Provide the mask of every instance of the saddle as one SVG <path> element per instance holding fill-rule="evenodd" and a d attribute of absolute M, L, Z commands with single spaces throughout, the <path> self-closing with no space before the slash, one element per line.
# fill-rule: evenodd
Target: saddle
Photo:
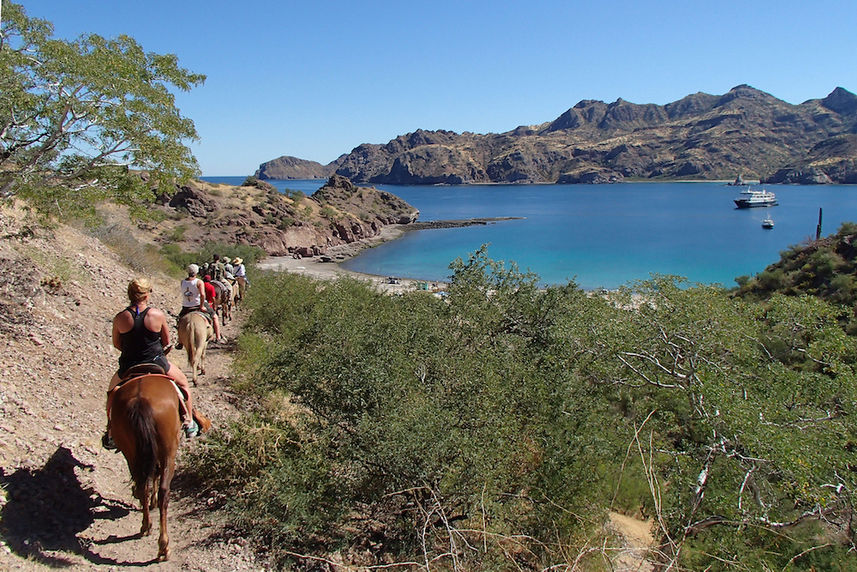
<path fill-rule="evenodd" d="M 193 314 L 191 313 L 197 313 L 202 315 L 208 322 L 208 323 L 213 325 L 212 318 L 210 314 L 206 311 L 202 309 L 198 308 L 194 310 L 185 315 Z"/>
<path fill-rule="evenodd" d="M 118 384 L 108 392 L 108 394 L 116 390 L 126 384 L 136 379 L 149 375 L 156 375 L 161 377 L 170 383 L 175 390 L 179 398 L 179 413 L 180 419 L 184 421 L 188 416 L 186 401 L 189 397 L 186 392 L 182 390 L 175 381 L 168 377 L 162 367 L 153 363 L 145 363 L 135 365 L 128 369 Z M 195 407 L 193 416 L 199 427 L 199 433 L 207 433 L 211 427 L 211 421 L 197 409 Z M 109 424 L 110 412 L 108 412 L 108 428 Z"/>
<path fill-rule="evenodd" d="M 122 384 L 134 377 L 138 377 L 149 374 L 165 375 L 166 373 L 160 365 L 153 363 L 143 363 L 132 366 L 128 369 L 120 382 L 117 386 Z"/>
<path fill-rule="evenodd" d="M 231 284 L 224 280 L 223 281 L 219 280 L 212 280 L 212 284 L 227 292 L 227 296 L 231 292 L 232 288 Z"/>
<path fill-rule="evenodd" d="M 133 380 L 149 375 L 156 375 L 161 376 L 173 386 L 179 396 L 180 408 L 180 416 L 183 420 L 187 415 L 186 401 L 188 396 L 172 379 L 166 376 L 166 373 L 160 365 L 153 363 L 143 363 L 132 366 L 128 369 L 117 385 L 112 388 L 111 392 L 115 391 L 119 388 Z"/>

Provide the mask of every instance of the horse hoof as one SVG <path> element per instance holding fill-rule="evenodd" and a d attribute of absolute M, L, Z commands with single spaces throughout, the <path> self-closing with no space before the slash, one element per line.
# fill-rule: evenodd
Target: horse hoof
<path fill-rule="evenodd" d="M 168 550 L 163 552 L 159 552 L 157 559 L 157 561 L 162 562 L 168 561 L 169 559 L 169 552 Z"/>

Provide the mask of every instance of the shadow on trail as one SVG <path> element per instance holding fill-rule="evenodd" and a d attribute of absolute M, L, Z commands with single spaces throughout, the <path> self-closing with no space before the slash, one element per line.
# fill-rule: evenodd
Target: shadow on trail
<path fill-rule="evenodd" d="M 67 447 L 59 447 L 42 469 L 19 469 L 8 475 L 0 467 L 0 485 L 6 492 L 7 502 L 0 513 L 0 531 L 10 549 L 16 554 L 51 567 L 69 567 L 75 564 L 61 554 L 64 552 L 81 555 L 89 561 L 98 564 L 134 565 L 133 563 L 117 562 L 94 553 L 77 535 L 88 528 L 97 519 L 119 519 L 129 514 L 135 508 L 123 502 L 104 498 L 91 488 L 84 488 L 75 473 L 76 468 L 92 470 L 92 466 L 79 462 Z M 134 537 L 122 538 L 110 537 L 113 541 L 104 540 L 98 543 L 120 542 Z"/>

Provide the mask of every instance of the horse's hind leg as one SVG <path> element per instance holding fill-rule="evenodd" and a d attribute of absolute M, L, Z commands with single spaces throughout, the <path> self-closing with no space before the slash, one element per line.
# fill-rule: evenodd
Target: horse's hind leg
<path fill-rule="evenodd" d="M 135 491 L 137 497 L 140 502 L 143 515 L 140 533 L 141 536 L 147 536 L 151 533 L 152 525 L 150 517 L 149 492 L 150 480 L 147 478 L 142 486 Z"/>
<path fill-rule="evenodd" d="M 151 488 L 151 492 L 149 500 L 149 505 L 150 509 L 154 509 L 157 505 L 158 496 L 158 488 L 154 486 L 154 480 Z"/>
<path fill-rule="evenodd" d="M 197 386 L 198 372 L 198 351 L 195 340 L 191 337 L 188 342 L 187 350 L 188 356 L 188 361 L 192 372 L 191 379 L 193 386 Z"/>
<path fill-rule="evenodd" d="M 174 457 L 167 462 L 168 467 L 164 468 L 160 475 L 159 496 L 159 502 L 160 528 L 158 560 L 166 561 L 169 557 L 169 538 L 167 528 L 167 518 L 170 490 L 170 486 L 174 471 Z"/>

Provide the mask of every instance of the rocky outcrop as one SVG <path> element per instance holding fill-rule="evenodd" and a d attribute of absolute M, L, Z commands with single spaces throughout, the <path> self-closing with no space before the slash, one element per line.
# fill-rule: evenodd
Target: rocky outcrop
<path fill-rule="evenodd" d="M 799 168 L 790 167 L 781 169 L 769 177 L 765 178 L 761 182 L 769 184 L 800 184 L 804 185 L 821 184 L 828 184 L 833 181 L 821 170 L 813 167 Z"/>
<path fill-rule="evenodd" d="M 323 254 L 327 248 L 371 239 L 380 234 L 386 225 L 414 223 L 419 215 L 419 211 L 391 193 L 367 187 L 358 187 L 345 177 L 334 175 L 310 197 L 297 193 L 282 194 L 267 182 L 249 180 L 248 184 L 236 187 L 199 182 L 175 188 L 171 194 L 159 191 L 159 202 L 169 215 L 158 226 L 161 242 L 183 242 L 191 249 L 196 249 L 206 242 L 256 245 L 270 255 L 300 254 L 306 256 Z"/>
<path fill-rule="evenodd" d="M 182 209 L 187 211 L 191 216 L 198 217 L 205 217 L 216 210 L 216 204 L 209 195 L 194 185 L 190 184 L 179 187 L 177 192 L 168 200 L 169 206 L 175 209 Z"/>
<path fill-rule="evenodd" d="M 416 221 L 419 215 L 419 211 L 398 197 L 391 193 L 373 188 L 358 187 L 345 177 L 338 175 L 332 175 L 326 184 L 314 193 L 311 198 L 315 200 L 323 207 L 327 206 L 334 208 L 342 215 L 338 223 L 342 225 L 342 218 L 357 219 L 352 225 L 362 226 L 361 222 L 369 225 L 378 229 L 382 226 L 392 224 L 408 224 Z M 352 233 L 365 234 L 369 231 L 365 230 L 357 231 L 352 229 Z M 370 236 L 374 236 L 378 232 L 373 230 Z"/>
<path fill-rule="evenodd" d="M 261 179 L 307 179 L 326 178 L 333 172 L 335 162 L 328 165 L 323 165 L 317 162 L 297 158 L 290 156 L 281 156 L 281 157 L 262 163 L 254 176 Z"/>
<path fill-rule="evenodd" d="M 840 158 L 846 162 L 835 168 L 813 164 L 812 150 L 823 142 L 857 132 L 857 96 L 839 87 L 826 97 L 793 105 L 747 85 L 739 85 L 723 95 L 696 93 L 666 105 L 638 104 L 619 99 L 612 103 L 590 100 L 581 101 L 552 121 L 532 126 L 521 126 L 502 134 L 482 134 L 419 130 L 398 137 L 385 144 L 363 144 L 325 167 L 358 183 L 381 184 L 419 184 L 613 182 L 625 180 L 716 179 L 732 180 L 737 172 L 752 180 L 781 178 L 780 171 L 787 168 L 800 170 L 802 175 L 785 174 L 785 180 L 846 182 L 852 179 L 847 162 L 857 159 L 853 149 Z"/>

